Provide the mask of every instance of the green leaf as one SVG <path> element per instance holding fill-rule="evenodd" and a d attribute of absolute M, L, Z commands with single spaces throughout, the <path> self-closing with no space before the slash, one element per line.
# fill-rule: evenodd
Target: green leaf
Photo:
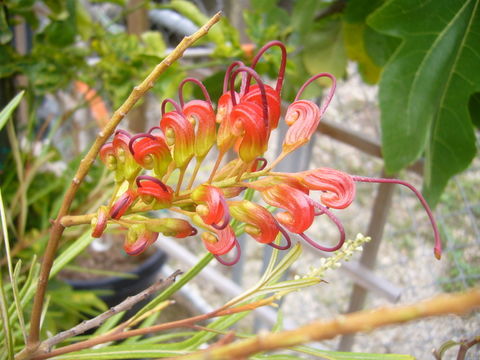
<path fill-rule="evenodd" d="M 3 45 L 8 43 L 12 38 L 12 34 L 8 25 L 5 13 L 5 9 L 2 5 L 0 8 L 0 44 Z"/>
<path fill-rule="evenodd" d="M 144 345 L 134 344 L 132 345 L 115 345 L 97 349 L 88 349 L 54 357 L 57 359 L 94 359 L 98 360 L 113 359 L 126 359 L 168 357 L 172 357 L 186 354 L 182 351 L 177 351 L 165 350 L 160 346 L 150 344 Z"/>
<path fill-rule="evenodd" d="M 480 93 L 475 93 L 470 97 L 469 104 L 469 110 L 472 121 L 474 125 L 478 128 L 480 128 Z"/>
<path fill-rule="evenodd" d="M 14 339 L 12 335 L 12 331 L 11 324 L 12 319 L 9 316 L 7 309 L 7 300 L 6 291 L 5 287 L 3 283 L 3 275 L 1 271 L 1 266 L 0 268 L 0 315 L 2 326 L 3 334 L 3 341 L 5 346 L 4 348 L 7 352 L 8 359 L 14 359 Z"/>
<path fill-rule="evenodd" d="M 166 45 L 160 33 L 155 31 L 148 31 L 141 34 L 141 38 L 144 44 L 145 48 L 145 52 L 146 54 L 158 57 L 162 57 L 165 55 Z"/>
<path fill-rule="evenodd" d="M 0 130 L 2 130 L 8 120 L 20 102 L 25 92 L 23 91 L 22 91 L 14 97 L 0 113 Z"/>
<path fill-rule="evenodd" d="M 7 223 L 5 214 L 5 210 L 1 188 L 0 189 L 0 209 L 1 215 L 2 233 L 4 241 L 5 251 L 5 256 L 7 260 L 7 265 L 10 281 L 12 288 L 14 303 L 19 323 L 25 342 L 26 340 L 26 330 L 24 318 L 18 289 L 18 285 L 17 281 L 18 277 L 14 276 L 14 272 L 12 263 L 12 258 L 10 252 L 10 248 L 8 232 Z M 14 271 L 18 274 L 19 269 L 17 265 Z"/>
<path fill-rule="evenodd" d="M 368 83 L 376 83 L 379 79 L 382 67 L 398 45 L 399 39 L 381 34 L 370 27 L 366 22 L 367 17 L 381 5 L 384 3 L 384 0 L 376 0 L 366 2 L 362 0 L 351 0 L 347 4 L 344 14 L 344 18 L 343 27 L 346 51 L 349 58 L 357 62 L 359 71 L 364 81 Z"/>
<path fill-rule="evenodd" d="M 90 229 L 84 233 L 64 251 L 58 255 L 52 267 L 50 274 L 50 278 L 54 277 L 60 271 L 72 260 L 88 247 L 93 240 L 90 234 Z"/>
<path fill-rule="evenodd" d="M 343 38 L 342 23 L 337 20 L 324 24 L 318 24 L 304 40 L 303 62 L 310 75 L 313 75 L 324 72 L 328 72 L 339 78 L 344 77 L 347 61 Z M 331 86 L 327 80 L 326 86 Z"/>
<path fill-rule="evenodd" d="M 299 346 L 292 349 L 294 350 L 303 353 L 320 357 L 321 358 L 331 360 L 416 360 L 413 356 L 408 355 L 396 354 L 383 354 L 365 353 L 343 352 L 331 351 L 319 350 L 311 347 L 305 346 Z"/>
<path fill-rule="evenodd" d="M 345 42 L 345 47 L 348 57 L 358 63 L 358 68 L 364 81 L 371 84 L 378 82 L 380 76 L 381 68 L 375 64 L 368 54 L 366 48 L 364 38 L 368 27 L 363 23 L 344 23 L 343 27 Z"/>
<path fill-rule="evenodd" d="M 388 2 L 369 17 L 368 24 L 381 33 L 402 38 L 402 43 L 384 69 L 380 83 L 380 104 L 382 115 L 382 142 L 387 171 L 391 173 L 396 172 L 417 160 L 425 152 L 426 158 L 424 174 L 424 192 L 431 205 L 435 204 L 450 178 L 468 167 L 476 153 L 475 137 L 468 109 L 469 97 L 480 90 L 480 53 L 477 48 L 480 41 L 480 3 L 475 0 L 431 0 L 419 2 L 415 0 L 394 0 Z"/>

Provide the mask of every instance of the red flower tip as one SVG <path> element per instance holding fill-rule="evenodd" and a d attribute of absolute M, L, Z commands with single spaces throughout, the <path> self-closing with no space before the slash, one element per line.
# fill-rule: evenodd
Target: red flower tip
<path fill-rule="evenodd" d="M 324 192 L 321 196 L 321 202 L 327 206 L 332 208 L 341 209 L 348 207 L 355 197 L 355 184 L 351 176 L 340 171 L 328 168 L 318 168 L 318 169 L 301 172 L 291 175 L 296 177 L 300 182 L 310 190 L 319 190 Z"/>
<path fill-rule="evenodd" d="M 126 253 L 133 256 L 141 254 L 143 252 L 152 244 L 157 240 L 159 234 L 158 233 L 147 230 L 146 226 L 142 224 L 137 224 L 130 226 L 123 246 Z"/>
<path fill-rule="evenodd" d="M 218 101 L 216 117 L 216 122 L 220 124 L 218 131 L 217 136 L 216 142 L 220 152 L 225 152 L 233 146 L 235 142 L 236 138 L 232 131 L 233 131 L 233 124 L 231 120 L 230 121 L 231 112 L 233 108 L 233 104 L 231 92 L 225 92 L 219 99 Z M 234 103 L 238 103 L 241 97 L 235 92 L 234 95 L 236 102 Z"/>
<path fill-rule="evenodd" d="M 283 144 L 283 148 L 284 152 L 290 152 L 300 147 L 308 142 L 317 128 L 320 121 L 320 110 L 316 104 L 308 100 L 298 100 L 289 105 L 285 117 L 285 121 L 289 127 L 285 136 Z"/>
<path fill-rule="evenodd" d="M 279 230 L 277 223 L 273 215 L 268 210 L 261 206 L 252 202 L 245 200 L 240 201 L 232 201 L 228 202 L 230 214 L 239 221 L 246 223 L 245 231 L 258 242 L 268 244 L 273 242 L 278 234 Z"/>
<path fill-rule="evenodd" d="M 230 226 L 228 226 L 221 230 L 216 230 L 216 236 L 210 232 L 206 232 L 202 233 L 201 237 L 204 244 L 207 250 L 211 253 L 215 255 L 223 255 L 227 253 L 234 247 L 236 240 L 233 230 Z"/>
<path fill-rule="evenodd" d="M 102 206 L 98 209 L 97 214 L 97 216 L 93 218 L 91 222 L 92 230 L 91 236 L 95 238 L 100 238 L 106 228 L 108 219 L 108 209 L 106 206 Z"/>
<path fill-rule="evenodd" d="M 171 154 L 164 135 L 158 127 L 159 131 L 154 135 L 147 133 L 137 134 L 130 139 L 129 146 L 130 151 L 133 155 L 137 163 L 144 168 L 149 170 L 153 169 L 156 176 L 161 178 L 167 171 L 168 167 L 172 160 Z M 154 128 L 149 131 L 156 130 Z"/>
<path fill-rule="evenodd" d="M 109 142 L 104 144 L 101 148 L 99 153 L 101 161 L 106 165 L 107 169 L 112 171 L 116 170 L 117 166 L 117 161 L 115 151 L 112 142 Z"/>
<path fill-rule="evenodd" d="M 210 103 L 202 100 L 190 100 L 183 108 L 183 112 L 188 121 L 194 126 L 197 125 L 197 131 L 195 137 L 195 155 L 199 158 L 204 158 L 211 148 L 215 143 L 216 139 L 216 115 Z"/>
<path fill-rule="evenodd" d="M 286 227 L 291 232 L 299 234 L 304 232 L 312 225 L 314 218 L 314 208 L 310 200 L 306 194 L 300 190 L 284 184 L 279 184 L 266 189 L 261 194 L 264 201 L 270 205 L 287 210 L 286 212 L 277 214 L 276 217 L 280 223 Z"/>
<path fill-rule="evenodd" d="M 149 219 L 146 223 L 147 228 L 149 231 L 161 233 L 166 236 L 181 238 L 192 236 L 197 234 L 197 230 L 187 221 L 182 219 L 172 218 L 161 218 L 157 219 Z"/>
<path fill-rule="evenodd" d="M 201 237 L 204 244 L 207 250 L 215 256 L 218 261 L 222 264 L 226 266 L 231 266 L 237 263 L 240 258 L 241 254 L 241 249 L 237 240 L 234 233 L 233 229 L 228 225 L 227 227 L 221 230 L 216 230 L 216 236 L 210 232 L 206 232 L 202 233 Z M 231 251 L 234 246 L 236 247 L 236 253 L 231 261 L 224 260 L 220 256 L 226 254 Z"/>
<path fill-rule="evenodd" d="M 160 127 L 166 136 L 167 142 L 169 145 L 173 145 L 173 158 L 178 168 L 182 168 L 186 166 L 194 155 L 195 134 L 193 125 L 189 122 L 181 112 L 181 110 L 176 110 L 166 113 L 164 113 L 160 122 Z M 164 108 L 165 100 L 164 102 L 162 108 Z M 177 103 L 175 107 L 179 107 Z"/>
<path fill-rule="evenodd" d="M 110 210 L 109 215 L 112 219 L 116 219 L 117 220 L 121 218 L 130 207 L 132 204 L 136 199 L 138 195 L 136 191 L 130 189 L 125 192 L 125 193 L 121 195 L 113 205 Z"/>
<path fill-rule="evenodd" d="M 230 221 L 230 214 L 222 190 L 216 187 L 205 184 L 196 188 L 191 195 L 191 199 L 197 203 L 196 212 L 202 219 L 205 224 L 210 225 L 216 229 L 220 230 L 226 228 Z"/>
<path fill-rule="evenodd" d="M 137 192 L 141 198 L 144 203 L 153 205 L 153 209 L 161 209 L 169 207 L 171 205 L 173 198 L 173 189 L 156 178 L 146 175 L 136 177 L 136 182 L 138 187 Z"/>
<path fill-rule="evenodd" d="M 265 90 L 268 109 L 269 131 L 277 128 L 280 117 L 281 109 L 281 99 L 277 91 L 271 87 L 265 84 Z M 255 103 L 260 106 L 263 106 L 263 97 L 259 85 L 255 83 L 242 97 L 240 102 L 247 102 Z"/>

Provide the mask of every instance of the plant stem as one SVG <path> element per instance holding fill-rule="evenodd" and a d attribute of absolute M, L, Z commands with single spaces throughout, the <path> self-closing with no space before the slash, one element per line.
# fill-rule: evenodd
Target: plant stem
<path fill-rule="evenodd" d="M 85 177 L 98 154 L 101 147 L 112 134 L 119 123 L 133 107 L 141 97 L 145 94 L 153 87 L 155 82 L 159 77 L 163 73 L 171 66 L 171 64 L 180 58 L 185 50 L 200 38 L 206 35 L 211 27 L 220 20 L 221 14 L 220 12 L 212 17 L 208 22 L 192 35 L 184 38 L 171 54 L 170 54 L 158 65 L 153 70 L 140 85 L 136 86 L 126 100 L 114 114 L 104 127 L 102 131 L 98 133 L 96 140 L 81 163 L 66 193 L 57 217 L 52 226 L 50 234 L 50 238 L 45 251 L 43 262 L 32 309 L 30 331 L 27 343 L 27 356 L 35 351 L 39 345 L 41 315 L 49 276 L 59 242 L 65 228 L 61 222 L 62 218 L 67 215 L 76 193 L 81 183 Z"/>
<path fill-rule="evenodd" d="M 346 315 L 327 321 L 316 321 L 293 330 L 259 335 L 247 340 L 240 341 L 224 346 L 175 358 L 184 360 L 203 359 L 240 359 L 247 358 L 252 355 L 261 352 L 290 347 L 310 342 L 334 338 L 335 336 L 364 331 L 371 331 L 376 328 L 392 324 L 397 324 L 426 317 L 450 314 L 464 314 L 480 306 L 480 289 L 475 289 L 463 294 L 442 295 L 411 305 L 388 308 L 381 308 L 374 310 L 367 310 Z"/>
<path fill-rule="evenodd" d="M 104 343 L 125 339 L 134 336 L 144 335 L 166 330 L 183 327 L 190 327 L 196 323 L 216 317 L 224 316 L 253 310 L 261 306 L 270 305 L 277 299 L 273 296 L 268 298 L 261 300 L 252 303 L 231 308 L 226 308 L 224 306 L 211 312 L 184 319 L 156 325 L 144 328 L 140 328 L 118 333 L 109 333 L 99 336 L 93 338 L 53 350 L 52 352 L 46 353 L 33 357 L 33 360 L 40 360 L 88 348 Z"/>
<path fill-rule="evenodd" d="M 71 337 L 79 335 L 90 329 L 97 327 L 104 323 L 109 318 L 123 311 L 127 311 L 137 303 L 147 298 L 159 290 L 170 285 L 175 281 L 176 277 L 182 274 L 181 270 L 177 270 L 167 278 L 159 281 L 143 291 L 126 299 L 119 304 L 111 308 L 105 312 L 89 320 L 85 321 L 70 329 L 57 334 L 43 342 L 40 347 L 49 350 L 55 345 Z"/>

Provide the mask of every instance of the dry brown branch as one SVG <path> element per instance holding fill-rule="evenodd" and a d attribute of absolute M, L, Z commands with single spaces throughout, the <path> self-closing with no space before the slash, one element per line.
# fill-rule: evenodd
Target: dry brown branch
<path fill-rule="evenodd" d="M 33 360 L 39 360 L 46 359 L 60 355 L 89 348 L 104 343 L 121 340 L 135 336 L 151 334 L 156 332 L 178 328 L 186 327 L 189 328 L 199 322 L 214 318 L 253 310 L 259 307 L 267 305 L 272 305 L 277 298 L 276 295 L 268 298 L 261 300 L 252 303 L 231 308 L 222 307 L 211 312 L 204 314 L 184 319 L 162 324 L 120 332 L 107 333 L 88 340 L 65 346 L 52 351 L 39 354 L 32 357 Z"/>
<path fill-rule="evenodd" d="M 120 122 L 133 107 L 141 97 L 151 89 L 156 81 L 165 70 L 174 62 L 180 58 L 185 50 L 200 38 L 206 35 L 211 27 L 220 20 L 221 14 L 217 13 L 208 22 L 192 35 L 184 38 L 172 53 L 171 53 L 158 65 L 153 70 L 140 85 L 136 86 L 127 99 L 113 115 L 104 128 L 98 134 L 94 143 L 81 163 L 73 179 L 71 184 L 67 190 L 62 204 L 56 219 L 53 223 L 50 234 L 50 238 L 46 248 L 40 274 L 32 310 L 30 331 L 25 351 L 22 353 L 21 358 L 28 358 L 35 352 L 39 345 L 40 323 L 46 289 L 50 272 L 59 242 L 65 228 L 61 222 L 62 218 L 68 214 L 71 204 L 80 185 L 96 158 L 101 147 L 112 134 Z"/>
<path fill-rule="evenodd" d="M 187 355 L 175 358 L 184 360 L 217 359 L 232 359 L 247 358 L 252 355 L 261 352 L 290 347 L 314 341 L 330 339 L 340 335 L 369 331 L 388 325 L 401 323 L 426 317 L 450 314 L 464 314 L 480 306 L 480 289 L 475 289 L 462 294 L 443 295 L 411 305 L 362 311 L 342 316 L 332 320 L 326 320 L 316 321 L 293 330 L 259 335 L 249 339 Z"/>

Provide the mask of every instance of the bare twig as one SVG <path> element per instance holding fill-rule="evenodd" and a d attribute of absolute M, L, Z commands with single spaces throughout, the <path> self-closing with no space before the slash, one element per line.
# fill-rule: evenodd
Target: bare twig
<path fill-rule="evenodd" d="M 104 334 L 90 339 L 56 349 L 50 352 L 38 354 L 32 357 L 33 360 L 39 360 L 46 359 L 60 355 L 89 348 L 104 343 L 121 340 L 135 336 L 144 335 L 166 330 L 185 327 L 189 328 L 199 322 L 207 320 L 212 318 L 234 314 L 253 310 L 261 306 L 272 305 L 277 298 L 276 295 L 268 298 L 244 305 L 231 308 L 225 308 L 225 306 L 208 313 L 188 318 L 167 323 L 160 324 L 148 327 L 135 329 L 118 333 L 116 332 Z"/>
<path fill-rule="evenodd" d="M 62 332 L 48 339 L 41 344 L 40 347 L 49 350 L 55 345 L 71 337 L 79 335 L 90 329 L 97 327 L 104 323 L 110 317 L 123 311 L 127 311 L 135 305 L 161 289 L 170 285 L 175 281 L 176 277 L 182 274 L 181 270 L 177 270 L 167 278 L 159 281 L 143 291 L 133 296 L 129 297 L 114 307 L 92 319 L 85 321 L 70 329 Z"/>
<path fill-rule="evenodd" d="M 463 294 L 441 295 L 434 298 L 411 305 L 391 308 L 383 308 L 353 313 L 327 321 L 316 321 L 293 330 L 259 335 L 249 339 L 175 358 L 184 360 L 203 359 L 232 359 L 247 358 L 252 355 L 261 352 L 290 347 L 310 342 L 334 338 L 335 336 L 364 331 L 371 331 L 376 328 L 392 324 L 397 324 L 426 317 L 450 314 L 464 314 L 480 306 L 480 289 L 475 289 Z"/>
<path fill-rule="evenodd" d="M 457 356 L 457 360 L 464 360 L 467 353 L 469 349 L 475 345 L 480 343 L 480 336 L 476 336 L 475 338 L 469 341 L 465 341 L 461 342 L 459 350 Z"/>
<path fill-rule="evenodd" d="M 52 226 L 50 234 L 50 238 L 46 248 L 32 310 L 30 331 L 25 351 L 22 355 L 22 358 L 28 358 L 35 352 L 39 345 L 40 326 L 41 314 L 43 306 L 48 279 L 59 242 L 64 230 L 61 220 L 68 213 L 78 188 L 88 172 L 102 146 L 105 142 L 113 133 L 115 129 L 120 122 L 133 107 L 141 97 L 153 87 L 155 82 L 164 71 L 174 62 L 182 56 L 183 52 L 197 40 L 207 34 L 209 30 L 214 24 L 220 20 L 221 14 L 217 13 L 203 26 L 198 31 L 192 35 L 184 38 L 172 53 L 171 53 L 158 65 L 152 71 L 141 84 L 135 87 L 127 99 L 113 115 L 103 129 L 98 134 L 94 143 L 81 163 L 66 193 L 57 217 Z"/>

